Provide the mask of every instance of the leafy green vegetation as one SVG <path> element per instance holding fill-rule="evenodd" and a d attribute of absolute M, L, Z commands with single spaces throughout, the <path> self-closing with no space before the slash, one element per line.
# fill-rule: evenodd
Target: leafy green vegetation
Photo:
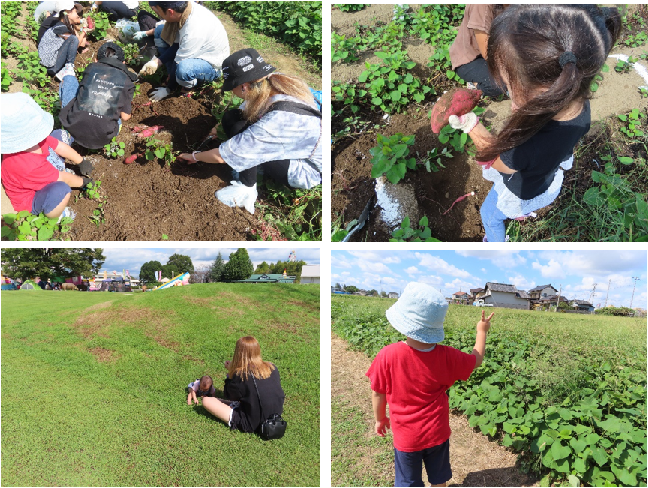
<path fill-rule="evenodd" d="M 391 242 L 440 242 L 439 240 L 432 237 L 431 235 L 431 231 L 428 226 L 428 219 L 426 215 L 420 219 L 418 226 L 420 228 L 414 228 L 410 226 L 410 217 L 405 217 L 398 228 L 393 231 Z"/>
<path fill-rule="evenodd" d="M 14 241 L 45 241 L 52 240 L 53 236 L 58 232 L 62 234 L 69 232 L 73 219 L 68 217 L 63 217 L 60 222 L 55 218 L 50 219 L 42 213 L 35 215 L 28 211 L 22 211 L 15 214 L 9 214 L 2 216 L 1 236 L 3 240 Z"/>
<path fill-rule="evenodd" d="M 644 486 L 646 482 L 646 319 L 511 310 L 498 308 L 487 341 L 484 363 L 475 370 L 468 381 L 456 383 L 450 390 L 450 406 L 466 414 L 471 426 L 520 454 L 520 468 L 543 477 L 541 484 L 548 487 L 550 483 L 576 483 L 597 486 Z M 333 331 L 372 358 L 383 346 L 404 339 L 386 320 L 384 312 L 395 301 L 353 296 L 333 296 L 331 307 Z M 474 325 L 478 318 L 479 308 L 451 304 L 445 322 L 445 344 L 467 352 L 471 351 L 475 341 Z"/>
<path fill-rule="evenodd" d="M 371 175 L 374 179 L 384 174 L 392 184 L 396 184 L 403 178 L 408 169 L 415 169 L 416 165 L 416 158 L 406 158 L 409 154 L 409 146 L 413 145 L 415 141 L 415 136 L 398 133 L 390 137 L 386 137 L 380 134 L 377 135 L 377 141 L 378 145 L 370 150 L 372 168 Z"/>
<path fill-rule="evenodd" d="M 207 7 L 226 12 L 246 28 L 274 37 L 291 46 L 301 53 L 309 57 L 320 66 L 322 53 L 322 1 L 278 1 L 274 2 L 254 1 L 247 2 L 229 1 L 217 1 L 215 2 L 204 2 Z"/>
<path fill-rule="evenodd" d="M 2 291 L 3 364 L 2 485 L 149 486 L 197 486 L 207 484 L 223 486 L 320 486 L 319 289 L 319 285 L 254 285 L 214 283 L 129 295 L 119 293 L 49 292 Z M 277 364 L 286 396 L 284 416 L 289 426 L 283 439 L 267 442 L 256 436 L 232 431 L 199 406 L 187 406 L 185 388 L 190 381 L 210 373 L 220 394 L 225 376 L 223 361 L 232 357 L 236 340 L 245 335 L 254 335 L 261 344 L 263 358 Z M 34 388 L 38 389 L 40 408 L 25 408 Z"/>

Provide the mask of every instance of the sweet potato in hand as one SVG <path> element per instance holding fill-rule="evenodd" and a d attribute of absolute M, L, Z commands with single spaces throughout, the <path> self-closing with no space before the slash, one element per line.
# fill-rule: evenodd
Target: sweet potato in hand
<path fill-rule="evenodd" d="M 477 104 L 482 94 L 481 90 L 471 90 L 463 88 L 449 90 L 442 96 L 432 109 L 431 118 L 431 128 L 433 132 L 438 134 L 444 126 L 448 124 L 448 120 L 451 115 L 461 116 L 473 110 Z"/>

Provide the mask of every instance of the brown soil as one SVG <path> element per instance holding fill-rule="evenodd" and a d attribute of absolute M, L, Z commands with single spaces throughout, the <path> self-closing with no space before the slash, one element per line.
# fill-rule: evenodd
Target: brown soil
<path fill-rule="evenodd" d="M 516 468 L 517 455 L 485 437 L 469 426 L 467 419 L 461 415 L 454 413 L 449 416 L 452 433 L 450 439 L 450 458 L 453 475 L 447 486 L 539 486 L 536 481 Z M 332 333 L 331 352 L 331 401 L 353 407 L 357 411 L 361 413 L 365 420 L 368 436 L 373 436 L 373 418 L 369 382 L 365 374 L 372 361 L 362 353 L 349 350 L 348 344 Z M 382 466 L 372 468 L 379 470 L 381 480 L 391 479 L 393 484 L 394 469 L 392 456 L 391 461 Z M 359 457 L 376 453 L 363 452 L 359 455 L 356 451 L 348 456 Z M 345 420 L 332 418 L 332 423 Z M 332 486 L 336 486 L 336 480 L 332 480 Z"/>
<path fill-rule="evenodd" d="M 433 103 L 418 107 L 412 102 L 407 113 L 391 116 L 386 124 L 380 114 L 363 112 L 360 119 L 382 126 L 377 129 L 341 139 L 332 148 L 331 221 L 340 223 L 341 228 L 358 219 L 368 203 L 371 207 L 376 199 L 375 180 L 371 178 L 371 156 L 368 150 L 376 146 L 376 133 L 391 135 L 396 133 L 415 134 L 416 141 L 409 151 L 419 159 L 434 147 L 441 149 L 442 145 L 430 130 L 428 113 Z M 479 209 L 492 185 L 481 177 L 481 168 L 465 154 L 459 154 L 451 159 L 441 159 L 446 168 L 429 174 L 423 167 L 408 172 L 399 185 L 408 185 L 416 198 L 417 208 L 412 208 L 411 214 L 402 213 L 402 217 L 409 216 L 414 227 L 420 217 L 427 216 L 433 237 L 443 241 L 481 241 L 484 235 Z M 648 105 L 648 99 L 642 98 L 637 88 L 646 83 L 634 70 L 625 74 L 615 73 L 616 59 L 609 58 L 607 63 L 610 69 L 592 100 L 592 130 L 589 136 L 593 138 L 600 125 L 595 122 L 638 108 L 645 110 Z M 358 12 L 348 13 L 332 8 L 332 29 L 339 34 L 356 35 L 355 24 L 373 26 L 391 22 L 393 15 L 393 5 L 373 5 Z M 432 47 L 415 39 L 404 39 L 409 57 L 417 63 L 412 72 L 435 87 L 440 92 L 445 86 L 439 87 L 440 78 L 425 66 L 433 51 Z M 372 210 L 367 225 L 350 237 L 350 241 L 388 241 L 396 227 L 386 225 L 381 218 L 381 209 L 376 205 Z M 373 52 L 364 52 L 356 63 L 348 64 L 337 62 L 332 68 L 331 80 L 356 83 L 358 75 L 365 69 L 364 62 L 379 63 Z M 499 130 L 510 113 L 510 100 L 488 102 L 482 120 L 491 125 L 495 131 Z M 586 175 L 578 174 L 579 168 L 594 167 L 595 161 L 578 161 L 574 170 L 566 173 L 565 184 L 575 179 L 590 182 Z M 611 54 L 641 55 L 645 50 L 643 46 L 638 48 L 616 47 Z M 453 209 L 444 214 L 457 198 L 472 191 L 477 194 L 456 204 Z M 537 211 L 538 218 L 545 216 L 560 200 L 554 204 Z M 332 133 L 341 130 L 340 120 L 332 120 Z"/>

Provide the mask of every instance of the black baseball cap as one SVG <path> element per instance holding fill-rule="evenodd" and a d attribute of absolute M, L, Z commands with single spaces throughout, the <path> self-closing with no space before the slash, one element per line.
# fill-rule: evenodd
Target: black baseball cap
<path fill-rule="evenodd" d="M 223 61 L 222 67 L 224 82 L 222 90 L 226 91 L 230 91 L 234 88 L 244 83 L 258 80 L 275 71 L 275 67 L 265 62 L 264 60 L 256 50 L 251 48 L 246 48 L 238 51 L 232 54 Z"/>

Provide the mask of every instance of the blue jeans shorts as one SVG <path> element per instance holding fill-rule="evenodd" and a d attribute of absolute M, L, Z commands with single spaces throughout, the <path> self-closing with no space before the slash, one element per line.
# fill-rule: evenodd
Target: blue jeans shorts
<path fill-rule="evenodd" d="M 449 439 L 443 443 L 420 451 L 410 452 L 402 452 L 394 448 L 395 458 L 395 487 L 423 487 L 422 472 L 423 465 L 425 465 L 429 483 L 433 485 L 445 483 L 452 478 L 452 473 L 449 458 Z"/>
<path fill-rule="evenodd" d="M 42 213 L 47 214 L 56 208 L 63 200 L 67 194 L 71 193 L 71 189 L 69 185 L 61 181 L 56 181 L 48 184 L 40 190 L 36 191 L 33 200 L 31 214 L 36 215 Z"/>

